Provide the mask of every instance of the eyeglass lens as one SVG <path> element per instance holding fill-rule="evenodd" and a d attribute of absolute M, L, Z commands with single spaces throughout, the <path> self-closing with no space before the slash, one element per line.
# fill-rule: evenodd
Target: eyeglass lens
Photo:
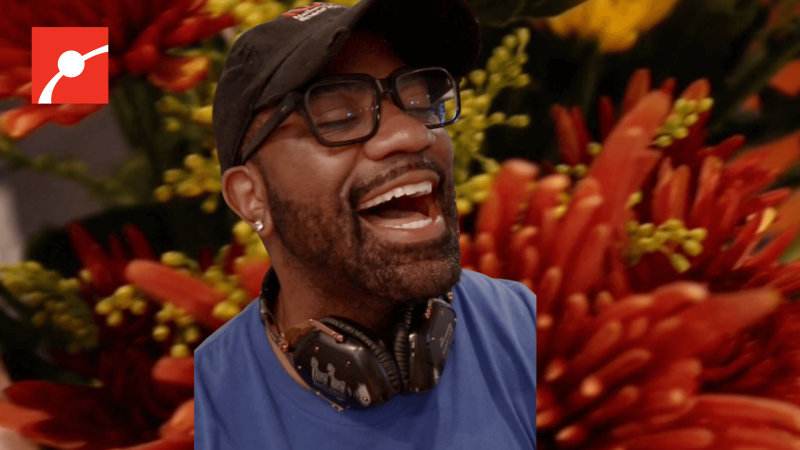
<path fill-rule="evenodd" d="M 374 87 L 365 81 L 343 81 L 323 82 L 312 87 L 309 92 L 307 111 L 323 139 L 330 142 L 342 142 L 361 138 L 370 134 L 375 124 L 375 100 Z"/>
<path fill-rule="evenodd" d="M 376 97 L 376 87 L 370 82 L 358 80 L 323 82 L 312 86 L 308 93 L 307 111 L 323 139 L 332 143 L 344 142 L 363 138 L 372 133 L 376 123 L 376 105 L 380 102 Z M 395 88 L 404 110 L 407 114 L 418 119 L 425 125 L 434 126 L 443 124 L 454 118 L 456 112 L 455 101 L 456 91 L 453 80 L 445 71 L 438 69 L 426 69 L 403 74 L 396 79 Z"/>

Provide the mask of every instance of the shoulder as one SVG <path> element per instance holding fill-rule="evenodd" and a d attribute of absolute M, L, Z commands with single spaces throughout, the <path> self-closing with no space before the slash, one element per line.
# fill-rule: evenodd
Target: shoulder
<path fill-rule="evenodd" d="M 492 278 L 480 273 L 468 270 L 462 270 L 461 280 L 454 288 L 455 306 L 477 313 L 483 316 L 488 315 L 501 316 L 501 318 L 517 322 L 521 320 L 526 322 L 535 321 L 536 315 L 536 295 L 522 283 L 510 280 Z"/>
<path fill-rule="evenodd" d="M 256 317 L 258 313 L 257 301 L 253 301 L 239 313 L 210 335 L 194 352 L 196 377 L 199 369 L 209 365 L 216 366 L 221 357 L 229 362 L 238 353 L 249 347 L 249 336 L 255 320 L 260 323 L 260 319 Z"/>

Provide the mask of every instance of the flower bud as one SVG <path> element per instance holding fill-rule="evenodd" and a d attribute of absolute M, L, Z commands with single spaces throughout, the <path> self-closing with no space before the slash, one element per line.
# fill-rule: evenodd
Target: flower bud
<path fill-rule="evenodd" d="M 672 137 L 668 135 L 662 135 L 657 138 L 655 142 L 655 145 L 663 148 L 668 147 L 672 145 L 673 141 Z"/>
<path fill-rule="evenodd" d="M 111 327 L 115 327 L 121 325 L 124 319 L 122 311 L 118 310 L 114 310 L 106 316 L 106 321 L 107 325 Z"/>
<path fill-rule="evenodd" d="M 244 245 L 248 243 L 251 235 L 254 231 L 248 223 L 244 221 L 238 221 L 234 226 L 232 231 L 235 239 L 238 244 Z"/>
<path fill-rule="evenodd" d="M 70 278 L 68 279 L 60 279 L 58 282 L 58 288 L 59 292 L 66 294 L 66 293 L 75 292 L 80 289 L 80 282 L 75 278 Z"/>
<path fill-rule="evenodd" d="M 677 139 L 684 139 L 689 136 L 689 132 L 688 128 L 684 127 L 678 127 L 672 132 L 672 136 Z"/>
<path fill-rule="evenodd" d="M 503 63 L 509 60 L 511 55 L 507 47 L 501 46 L 493 50 L 493 56 L 499 63 Z"/>
<path fill-rule="evenodd" d="M 200 332 L 198 328 L 196 327 L 190 327 L 184 331 L 184 339 L 189 343 L 194 343 L 200 340 Z"/>
<path fill-rule="evenodd" d="M 171 187 L 166 185 L 162 185 L 157 188 L 156 189 L 154 194 L 157 201 L 164 203 L 169 202 L 173 197 L 173 191 Z"/>
<path fill-rule="evenodd" d="M 714 100 L 711 98 L 704 98 L 699 102 L 698 107 L 698 112 L 703 113 L 708 111 L 712 108 L 714 104 Z"/>
<path fill-rule="evenodd" d="M 131 312 L 136 315 L 142 315 L 147 311 L 148 305 L 147 301 L 141 299 L 137 299 L 133 301 L 130 307 Z"/>
<path fill-rule="evenodd" d="M 194 318 L 190 315 L 185 313 L 177 316 L 178 317 L 174 320 L 176 324 L 182 327 L 186 327 L 195 323 Z"/>
<path fill-rule="evenodd" d="M 104 299 L 97 303 L 94 308 L 96 313 L 100 315 L 108 315 L 114 310 L 114 306 L 113 299 L 109 297 L 109 298 Z"/>
<path fill-rule="evenodd" d="M 196 171 L 204 167 L 205 163 L 204 159 L 201 155 L 194 153 L 187 155 L 184 159 L 184 164 L 186 167 Z"/>
<path fill-rule="evenodd" d="M 177 267 L 181 266 L 185 264 L 187 259 L 185 254 L 175 251 L 169 251 L 162 254 L 161 258 L 161 262 L 166 265 L 173 267 Z"/>
<path fill-rule="evenodd" d="M 530 117 L 527 115 L 513 115 L 507 119 L 506 124 L 513 127 L 518 128 L 524 128 L 530 125 Z"/>
<path fill-rule="evenodd" d="M 198 108 L 194 109 L 192 112 L 192 120 L 197 123 L 205 125 L 212 125 L 212 105 L 208 105 Z"/>
<path fill-rule="evenodd" d="M 217 318 L 225 321 L 229 320 L 235 316 L 240 312 L 240 308 L 236 305 L 226 301 L 224 301 L 217 304 L 212 311 L 212 315 Z"/>
<path fill-rule="evenodd" d="M 163 126 L 164 131 L 173 133 L 180 131 L 183 127 L 183 123 L 178 119 L 174 117 L 168 117 L 164 119 Z"/>
<path fill-rule="evenodd" d="M 206 214 L 210 214 L 217 210 L 219 203 L 219 195 L 211 195 L 202 202 L 201 206 L 201 210 Z"/>
<path fill-rule="evenodd" d="M 680 273 L 683 273 L 687 271 L 691 268 L 691 265 L 687 258 L 682 255 L 678 253 L 673 253 L 669 255 L 669 260 L 674 269 Z"/>
<path fill-rule="evenodd" d="M 692 240 L 686 240 L 682 242 L 682 248 L 688 255 L 693 256 L 697 256 L 701 254 L 703 250 L 702 245 L 698 241 Z"/>
<path fill-rule="evenodd" d="M 187 345 L 182 343 L 180 344 L 176 344 L 171 347 L 170 353 L 172 357 L 179 358 L 188 357 L 191 353 Z"/>
<path fill-rule="evenodd" d="M 153 330 L 152 337 L 157 341 L 162 341 L 166 340 L 169 336 L 171 332 L 169 327 L 165 325 L 157 325 Z"/>
<path fill-rule="evenodd" d="M 704 228 L 697 228 L 690 230 L 688 234 L 689 238 L 694 240 L 701 241 L 705 240 L 707 236 L 707 230 Z"/>
<path fill-rule="evenodd" d="M 502 112 L 494 112 L 496 113 L 492 113 L 488 118 L 488 121 L 490 125 L 494 125 L 499 124 L 505 121 L 506 119 L 506 114 Z"/>
<path fill-rule="evenodd" d="M 178 185 L 176 190 L 178 194 L 183 197 L 195 197 L 200 195 L 203 191 L 202 186 L 194 180 L 189 179 L 182 182 Z"/>
<path fill-rule="evenodd" d="M 596 156 L 599 155 L 602 150 L 602 144 L 601 144 L 597 142 L 592 142 L 587 145 L 587 153 L 592 156 Z"/>
<path fill-rule="evenodd" d="M 517 46 L 519 42 L 518 37 L 513 34 L 510 34 L 505 36 L 502 40 L 502 45 L 509 49 L 510 50 L 514 50 L 516 46 Z"/>
<path fill-rule="evenodd" d="M 469 81 L 477 87 L 482 87 L 486 81 L 487 77 L 486 71 L 478 69 L 473 71 L 469 73 Z"/>
<path fill-rule="evenodd" d="M 520 46 L 524 46 L 529 42 L 531 34 L 530 29 L 526 28 L 520 28 L 516 30 L 516 33 L 518 37 L 520 42 Z"/>
<path fill-rule="evenodd" d="M 468 200 L 464 198 L 458 198 L 456 202 L 458 213 L 461 217 L 462 216 L 466 215 L 472 212 L 472 203 Z"/>

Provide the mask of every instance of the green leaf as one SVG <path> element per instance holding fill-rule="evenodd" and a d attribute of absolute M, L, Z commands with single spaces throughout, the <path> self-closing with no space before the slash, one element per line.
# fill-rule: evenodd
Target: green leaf
<path fill-rule="evenodd" d="M 716 102 L 714 115 L 708 127 L 711 134 L 718 134 L 728 116 L 733 113 L 744 100 L 763 89 L 777 72 L 787 63 L 800 54 L 800 19 L 795 19 L 779 29 L 773 30 L 765 40 L 762 51 L 747 61 L 738 72 L 729 78 L 724 85 L 724 96 Z"/>
<path fill-rule="evenodd" d="M 525 4 L 525 0 L 468 0 L 469 5 L 478 17 L 482 26 L 503 27 L 516 18 L 518 13 L 521 11 Z"/>
<path fill-rule="evenodd" d="M 539 18 L 557 16 L 585 2 L 586 0 L 533 0 L 531 1 L 527 1 L 519 12 L 520 17 L 530 17 Z"/>
<path fill-rule="evenodd" d="M 32 314 L 32 309 L 26 307 L 9 291 L 0 282 L 0 354 L 12 380 L 36 379 L 63 382 L 85 382 L 84 378 L 70 371 L 60 368 L 49 359 L 47 352 L 42 344 L 45 339 L 44 329 L 34 327 L 26 319 Z"/>
<path fill-rule="evenodd" d="M 588 0 L 468 0 L 470 6 L 478 17 L 482 26 L 503 27 L 513 22 L 527 18 L 538 18 L 556 16 Z"/>

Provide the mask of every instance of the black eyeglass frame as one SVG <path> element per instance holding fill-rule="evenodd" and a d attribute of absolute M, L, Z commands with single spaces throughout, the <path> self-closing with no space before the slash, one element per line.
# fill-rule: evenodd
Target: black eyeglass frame
<path fill-rule="evenodd" d="M 366 74 L 354 74 L 336 75 L 316 80 L 305 88 L 288 93 L 278 105 L 274 113 L 253 138 L 246 149 L 242 152 L 238 152 L 233 165 L 241 165 L 248 161 L 257 151 L 266 138 L 298 107 L 305 121 L 317 140 L 323 145 L 329 147 L 336 147 L 357 144 L 368 140 L 375 136 L 379 128 L 382 98 L 389 92 L 396 106 L 408 114 L 396 89 L 396 80 L 402 76 L 433 69 L 439 69 L 445 72 L 454 86 L 455 113 L 453 118 L 442 123 L 432 124 L 423 124 L 429 129 L 441 128 L 456 122 L 460 116 L 460 96 L 459 83 L 444 67 L 434 67 L 416 68 L 404 67 L 393 72 L 388 78 L 378 79 Z M 326 84 L 344 81 L 366 81 L 372 87 L 374 95 L 374 106 L 373 129 L 369 134 L 361 138 L 340 142 L 330 142 L 323 138 L 317 126 L 309 115 L 309 104 L 310 94 L 314 88 Z"/>

